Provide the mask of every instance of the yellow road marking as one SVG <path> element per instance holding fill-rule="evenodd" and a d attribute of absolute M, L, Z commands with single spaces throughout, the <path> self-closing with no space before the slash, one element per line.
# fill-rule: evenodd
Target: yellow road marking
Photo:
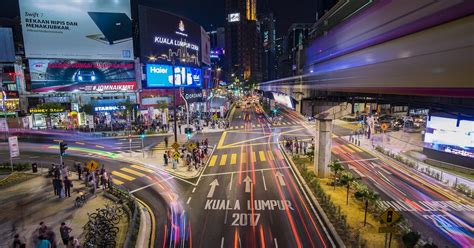
<path fill-rule="evenodd" d="M 247 163 L 247 154 L 246 153 L 242 153 L 241 157 L 241 161 L 243 164 Z"/>
<path fill-rule="evenodd" d="M 74 142 L 77 144 L 82 145 L 86 145 L 84 143 L 80 142 Z"/>
<path fill-rule="evenodd" d="M 251 152 L 251 157 L 252 161 L 251 159 L 252 162 L 256 162 L 256 153 L 255 152 Z"/>
<path fill-rule="evenodd" d="M 274 159 L 274 157 L 271 151 L 267 151 L 269 159 L 269 160 L 273 161 Z"/>
<path fill-rule="evenodd" d="M 364 152 L 362 150 L 355 146 L 351 144 L 348 144 L 349 147 L 350 145 L 350 147 L 358 152 Z"/>
<path fill-rule="evenodd" d="M 144 174 L 131 169 L 127 168 L 121 168 L 121 170 L 137 176 L 142 177 L 146 175 Z"/>
<path fill-rule="evenodd" d="M 125 183 L 124 182 L 116 179 L 114 178 L 112 178 L 112 180 L 113 184 L 117 185 L 121 185 Z"/>
<path fill-rule="evenodd" d="M 135 198 L 139 203 L 146 207 L 151 218 L 151 235 L 150 240 L 149 247 L 154 247 L 155 236 L 156 234 L 155 227 L 156 225 L 155 216 L 153 212 L 149 206 L 139 199 L 137 198 Z"/>
<path fill-rule="evenodd" d="M 103 149 L 105 147 L 98 145 L 95 146 L 98 148 L 102 148 Z"/>
<path fill-rule="evenodd" d="M 150 169 L 137 165 L 131 165 L 130 167 L 140 170 L 145 171 L 143 172 L 153 173 L 154 171 Z"/>
<path fill-rule="evenodd" d="M 344 150 L 348 151 L 349 153 L 353 153 L 356 151 L 354 151 L 345 145 L 341 145 L 340 147 Z"/>
<path fill-rule="evenodd" d="M 264 151 L 259 151 L 259 155 L 260 161 L 265 162 L 266 160 Z"/>
<path fill-rule="evenodd" d="M 334 147 L 331 149 L 332 153 L 333 153 L 337 155 L 339 155 L 339 151 Z"/>
<path fill-rule="evenodd" d="M 235 153 L 231 155 L 231 158 L 230 165 L 232 165 L 236 164 L 237 158 L 237 153 L 236 155 Z"/>
<path fill-rule="evenodd" d="M 213 155 L 211 158 L 209 165 L 209 167 L 211 167 L 215 166 L 217 159 L 218 156 L 217 155 Z"/>
<path fill-rule="evenodd" d="M 239 127 L 242 129 L 245 127 L 242 125 Z"/>
<path fill-rule="evenodd" d="M 117 171 L 112 171 L 112 174 L 116 176 L 120 177 L 126 180 L 131 181 L 135 179 L 135 178 L 119 172 Z"/>
<path fill-rule="evenodd" d="M 222 146 L 225 140 L 225 138 L 227 134 L 227 133 L 228 132 L 224 131 L 221 136 L 220 140 L 219 141 L 216 149 L 220 149 Z"/>
<path fill-rule="evenodd" d="M 224 166 L 226 163 L 227 158 L 227 154 L 225 154 L 221 156 L 221 159 L 219 164 L 220 166 Z"/>

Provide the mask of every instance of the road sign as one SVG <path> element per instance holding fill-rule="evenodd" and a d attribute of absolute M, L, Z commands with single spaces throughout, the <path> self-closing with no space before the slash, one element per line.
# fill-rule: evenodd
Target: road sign
<path fill-rule="evenodd" d="M 381 123 L 381 129 L 384 131 L 386 131 L 388 128 L 389 127 L 387 123 L 383 123 L 382 125 Z"/>
<path fill-rule="evenodd" d="M 188 147 L 187 145 L 188 149 L 188 150 L 192 151 L 196 148 L 196 144 L 193 142 L 189 142 Z"/>
<path fill-rule="evenodd" d="M 18 143 L 18 139 L 17 136 L 13 136 L 8 138 L 10 154 L 10 158 L 17 157 L 20 155 Z"/>
<path fill-rule="evenodd" d="M 86 164 L 86 168 L 90 171 L 92 172 L 96 170 L 97 169 L 99 165 L 96 161 L 92 160 L 90 161 Z"/>
<path fill-rule="evenodd" d="M 392 224 L 399 220 L 401 216 L 391 207 L 390 207 L 384 211 L 380 216 L 381 221 L 387 224 Z"/>
<path fill-rule="evenodd" d="M 179 150 L 177 149 L 181 146 L 176 142 L 172 144 L 172 148 L 176 150 Z"/>
<path fill-rule="evenodd" d="M 394 233 L 398 231 L 395 226 L 381 226 L 383 227 L 379 227 L 378 232 L 381 233 Z"/>
<path fill-rule="evenodd" d="M 173 154 L 173 158 L 176 160 L 178 160 L 180 157 L 180 153 L 178 152 L 174 152 Z"/>

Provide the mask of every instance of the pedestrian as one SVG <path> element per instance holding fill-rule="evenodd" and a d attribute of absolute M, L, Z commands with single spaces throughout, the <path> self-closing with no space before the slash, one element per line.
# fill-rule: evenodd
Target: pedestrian
<path fill-rule="evenodd" d="M 36 247 L 37 248 L 50 248 L 52 247 L 50 242 L 45 235 L 39 235 L 39 242 Z"/>
<path fill-rule="evenodd" d="M 182 127 L 181 124 L 181 123 L 178 124 L 179 132 L 181 135 L 182 133 L 182 128 L 180 127 Z"/>
<path fill-rule="evenodd" d="M 112 178 L 112 174 L 108 175 L 107 181 L 109 190 L 112 190 L 113 182 Z"/>
<path fill-rule="evenodd" d="M 63 242 L 64 245 L 68 245 L 69 239 L 70 238 L 69 234 L 72 230 L 73 229 L 69 227 L 64 223 L 66 222 L 62 222 L 59 230 L 60 232 L 61 238 Z"/>
<path fill-rule="evenodd" d="M 175 159 L 173 159 L 173 169 L 176 169 L 177 167 L 177 160 Z"/>
<path fill-rule="evenodd" d="M 59 193 L 59 179 L 55 177 L 54 177 L 52 181 L 53 188 L 54 190 L 54 194 L 55 196 L 59 195 L 60 191 Z"/>
<path fill-rule="evenodd" d="M 166 149 L 168 147 L 168 143 L 169 141 L 167 135 L 164 139 Z"/>
<path fill-rule="evenodd" d="M 64 182 L 65 196 L 66 197 L 71 197 L 70 192 L 71 187 L 73 187 L 72 181 L 68 179 L 68 176 L 66 176 L 63 182 Z"/>
<path fill-rule="evenodd" d="M 164 161 L 164 165 L 167 166 L 168 164 L 168 158 L 167 153 L 164 153 L 163 156 Z"/>
<path fill-rule="evenodd" d="M 69 241 L 66 247 L 69 248 L 79 248 L 80 246 L 79 240 L 75 238 L 73 237 L 75 236 L 70 236 L 69 239 Z"/>
<path fill-rule="evenodd" d="M 22 248 L 26 247 L 26 244 L 21 242 L 20 237 L 19 239 L 19 234 L 15 234 L 13 244 L 13 248 Z"/>
<path fill-rule="evenodd" d="M 41 235 L 45 235 L 48 229 L 47 225 L 42 221 L 39 224 L 39 226 L 37 230 L 38 230 L 38 234 Z"/>
<path fill-rule="evenodd" d="M 58 184 L 59 198 L 64 198 L 65 196 L 65 194 L 63 182 L 62 180 L 58 179 Z"/>
<path fill-rule="evenodd" d="M 80 164 L 77 164 L 77 170 L 78 176 L 78 180 L 81 180 L 82 172 L 82 168 Z"/>

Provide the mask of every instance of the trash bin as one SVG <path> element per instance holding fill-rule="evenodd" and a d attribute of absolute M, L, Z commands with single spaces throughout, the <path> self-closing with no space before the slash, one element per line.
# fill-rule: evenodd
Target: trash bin
<path fill-rule="evenodd" d="M 32 166 L 32 171 L 33 173 L 37 173 L 38 172 L 38 168 L 37 163 L 33 163 Z"/>

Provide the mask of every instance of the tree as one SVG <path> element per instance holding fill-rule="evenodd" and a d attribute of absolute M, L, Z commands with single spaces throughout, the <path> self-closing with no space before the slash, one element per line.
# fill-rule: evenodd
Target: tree
<path fill-rule="evenodd" d="M 420 238 L 420 234 L 416 232 L 409 232 L 402 236 L 402 240 L 405 247 L 409 248 L 413 248 L 418 242 Z"/>
<path fill-rule="evenodd" d="M 340 172 L 344 170 L 344 168 L 340 162 L 338 161 L 340 160 L 335 160 L 328 165 L 330 168 L 334 173 L 334 190 L 336 187 L 337 177 L 339 173 Z"/>
<path fill-rule="evenodd" d="M 366 225 L 367 219 L 367 215 L 369 203 L 373 204 L 374 203 L 378 200 L 379 196 L 377 193 L 370 190 L 366 186 L 362 184 L 358 184 L 358 190 L 355 194 L 355 197 L 364 201 L 365 203 L 364 223 L 364 227 Z"/>
<path fill-rule="evenodd" d="M 347 189 L 346 201 L 346 205 L 350 204 L 349 203 L 349 195 L 351 184 L 357 179 L 355 178 L 354 178 L 351 172 L 347 171 L 343 171 L 341 174 L 341 182 L 344 186 L 345 184 Z"/>
<path fill-rule="evenodd" d="M 83 112 L 88 115 L 93 115 L 94 113 L 94 107 L 90 104 L 86 104 L 84 105 L 80 108 L 80 112 Z"/>

